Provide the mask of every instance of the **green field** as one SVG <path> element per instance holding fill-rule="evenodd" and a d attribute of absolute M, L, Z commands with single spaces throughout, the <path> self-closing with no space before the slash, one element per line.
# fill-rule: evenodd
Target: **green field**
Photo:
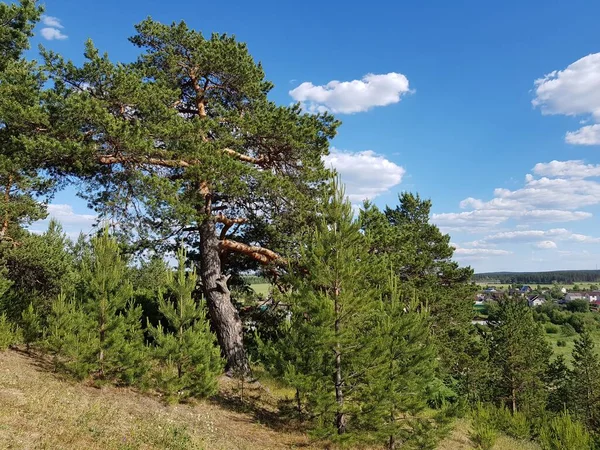
<path fill-rule="evenodd" d="M 581 282 L 583 283 L 565 284 L 559 284 L 558 286 L 562 288 L 563 287 L 569 290 L 573 290 L 573 288 L 576 284 L 581 290 L 590 290 L 590 285 L 596 285 L 596 287 L 599 283 L 595 283 Z M 511 284 L 501 283 L 476 282 L 477 285 L 483 288 L 487 286 L 492 286 L 497 289 L 501 289 L 508 290 Z M 550 288 L 554 285 L 550 284 L 539 284 L 543 288 Z M 534 289 L 539 285 L 537 284 L 533 283 L 528 285 L 533 289 Z"/>
<path fill-rule="evenodd" d="M 258 283 L 256 284 L 252 284 L 251 287 L 257 294 L 261 295 L 265 295 L 265 296 L 269 294 L 271 288 L 271 284 L 267 283 Z"/>
<path fill-rule="evenodd" d="M 553 353 L 555 357 L 562 355 L 565 359 L 569 365 L 572 358 L 572 353 L 575 341 L 580 335 L 569 336 L 565 336 L 561 333 L 554 334 L 550 334 L 546 333 L 546 338 L 550 343 L 552 347 Z M 595 344 L 595 349 L 597 354 L 600 355 L 600 331 L 594 331 L 592 334 Z M 557 344 L 558 340 L 562 340 L 566 342 L 566 346 L 560 348 Z"/>

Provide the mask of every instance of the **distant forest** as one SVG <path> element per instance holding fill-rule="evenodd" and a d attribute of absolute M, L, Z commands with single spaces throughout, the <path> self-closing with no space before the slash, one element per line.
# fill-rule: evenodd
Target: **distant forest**
<path fill-rule="evenodd" d="M 493 282 L 503 284 L 550 284 L 554 282 L 561 284 L 572 284 L 578 282 L 596 282 L 600 281 L 600 270 L 566 270 L 562 271 L 534 272 L 495 272 L 475 274 L 472 279 L 477 282 Z"/>

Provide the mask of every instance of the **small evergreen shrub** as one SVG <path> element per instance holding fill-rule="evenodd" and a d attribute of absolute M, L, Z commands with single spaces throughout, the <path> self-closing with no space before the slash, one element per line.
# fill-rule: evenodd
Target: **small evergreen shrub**
<path fill-rule="evenodd" d="M 127 276 L 128 270 L 127 263 L 121 255 L 117 241 L 105 230 L 102 234 L 92 239 L 92 250 L 82 258 L 80 274 L 80 283 L 73 299 L 68 302 L 63 293 L 53 302 L 48 320 L 47 345 L 55 357 L 56 367 L 64 369 L 80 379 L 92 376 L 95 380 L 114 381 L 128 385 L 144 385 L 149 368 L 148 354 L 141 325 L 141 307 L 135 305 L 132 300 L 132 287 Z"/>
<path fill-rule="evenodd" d="M 561 327 L 562 333 L 565 337 L 569 337 L 574 336 L 578 333 L 576 331 L 571 324 L 567 323 L 566 323 Z"/>
<path fill-rule="evenodd" d="M 0 351 L 6 350 L 9 347 L 17 343 L 18 339 L 18 329 L 8 320 L 7 315 L 3 313 L 0 317 Z"/>
<path fill-rule="evenodd" d="M 561 339 L 557 341 L 556 345 L 559 347 L 566 347 L 567 344 L 565 340 Z"/>
<path fill-rule="evenodd" d="M 565 411 L 554 418 L 541 429 L 539 438 L 540 444 L 543 450 L 588 450 L 592 448 L 592 440 L 589 434 L 581 423 L 574 421 L 568 412 Z"/>
<path fill-rule="evenodd" d="M 65 295 L 61 293 L 51 306 L 51 311 L 48 317 L 48 326 L 46 330 L 45 346 L 50 353 L 54 355 L 53 361 L 56 370 L 63 370 L 78 379 L 83 379 L 90 375 L 95 367 L 94 361 L 97 357 L 98 339 L 93 336 L 93 324 L 73 300 L 67 300 Z"/>
<path fill-rule="evenodd" d="M 561 330 L 561 328 L 557 325 L 549 323 L 548 323 L 546 324 L 545 325 L 545 330 L 547 334 L 558 334 Z"/>
<path fill-rule="evenodd" d="M 480 402 L 473 412 L 472 426 L 472 430 L 470 434 L 471 439 L 476 448 L 483 450 L 490 450 L 493 446 L 497 438 L 497 430 L 494 423 L 494 412 L 492 408 L 484 406 Z"/>
<path fill-rule="evenodd" d="M 501 431 L 514 438 L 524 440 L 530 438 L 530 426 L 527 418 L 525 414 L 519 411 L 511 412 L 508 408 L 503 406 L 503 407 L 497 409 L 495 417 L 496 421 L 496 427 Z"/>
<path fill-rule="evenodd" d="M 40 337 L 41 333 L 41 327 L 40 318 L 34 308 L 31 302 L 28 307 L 22 312 L 21 316 L 21 320 L 23 341 L 26 345 L 29 351 L 31 344 L 37 342 Z"/>
<path fill-rule="evenodd" d="M 165 393 L 169 401 L 180 401 L 193 397 L 207 397 L 217 392 L 217 376 L 222 373 L 223 363 L 215 336 L 211 331 L 206 315 L 204 305 L 196 300 L 193 295 L 197 282 L 195 269 L 187 273 L 185 263 L 187 258 L 184 249 L 178 251 L 178 267 L 175 275 L 170 271 L 167 278 L 167 284 L 174 301 L 166 300 L 161 291 L 158 300 L 158 309 L 163 317 L 164 326 L 159 322 L 157 326 L 148 325 L 148 330 L 154 340 L 153 355 L 158 364 L 154 376 L 158 388 Z"/>

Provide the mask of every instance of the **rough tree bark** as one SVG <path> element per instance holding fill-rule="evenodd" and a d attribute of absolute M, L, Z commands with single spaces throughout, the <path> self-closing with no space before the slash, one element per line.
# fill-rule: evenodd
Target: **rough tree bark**
<path fill-rule="evenodd" d="M 226 359 L 226 370 L 231 374 L 237 373 L 243 375 L 249 373 L 249 367 L 244 348 L 242 323 L 238 312 L 231 300 L 230 292 L 227 286 L 228 277 L 222 273 L 218 239 L 216 233 L 214 218 L 208 217 L 200 224 L 200 254 L 201 258 L 200 271 L 204 293 L 207 303 L 211 320 L 214 326 L 219 344 Z"/>

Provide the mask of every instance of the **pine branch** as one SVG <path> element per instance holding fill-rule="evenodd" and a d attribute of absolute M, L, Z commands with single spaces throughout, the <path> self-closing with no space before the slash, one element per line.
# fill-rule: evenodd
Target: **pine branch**
<path fill-rule="evenodd" d="M 262 247 L 252 246 L 232 240 L 225 239 L 220 241 L 219 245 L 222 250 L 225 250 L 246 255 L 262 263 L 267 264 L 273 262 L 283 262 L 284 260 L 280 255 L 273 251 Z"/>

